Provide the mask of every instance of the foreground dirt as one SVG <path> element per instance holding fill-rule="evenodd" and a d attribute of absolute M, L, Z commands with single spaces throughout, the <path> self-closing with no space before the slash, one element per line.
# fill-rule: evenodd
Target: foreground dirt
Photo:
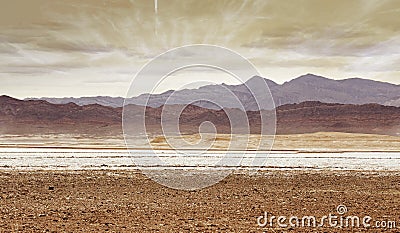
<path fill-rule="evenodd" d="M 273 171 L 250 175 L 244 173 L 231 175 L 221 182 L 211 187 L 196 191 L 185 191 L 166 188 L 152 181 L 137 171 L 37 171 L 33 172 L 13 171 L 0 171 L 0 232 L 367 232 L 399 232 L 400 228 L 394 229 L 362 228 L 333 228 L 328 225 L 322 228 L 303 227 L 295 228 L 261 227 L 257 225 L 257 217 L 267 212 L 276 216 L 314 216 L 318 218 L 330 214 L 338 214 L 336 209 L 337 205 L 345 205 L 348 209 L 347 215 L 364 217 L 369 214 L 373 219 L 371 223 L 377 220 L 386 221 L 397 220 L 397 228 L 400 224 L 400 173 L 310 171 Z"/>

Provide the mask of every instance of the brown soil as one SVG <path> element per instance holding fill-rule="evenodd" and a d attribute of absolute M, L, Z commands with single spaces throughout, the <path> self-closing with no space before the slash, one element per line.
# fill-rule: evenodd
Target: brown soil
<path fill-rule="evenodd" d="M 231 175 L 221 182 L 211 187 L 197 191 L 183 191 L 166 188 L 152 181 L 137 171 L 36 171 L 32 172 L 12 171 L 0 171 L 0 232 L 367 232 L 398 232 L 398 229 L 332 228 L 294 228 L 286 229 L 257 227 L 256 218 L 266 211 L 276 216 L 297 216 L 314 215 L 318 217 L 330 214 L 337 214 L 336 207 L 341 204 L 347 206 L 349 215 L 370 216 L 375 220 L 396 220 L 400 226 L 400 173 L 310 171 L 273 171 L 250 175 L 243 173 Z"/>

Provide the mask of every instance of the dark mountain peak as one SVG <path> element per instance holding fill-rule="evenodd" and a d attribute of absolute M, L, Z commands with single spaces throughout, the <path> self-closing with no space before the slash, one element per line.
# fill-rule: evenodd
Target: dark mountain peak
<path fill-rule="evenodd" d="M 11 99 L 18 100 L 7 95 L 0 95 L 0 99 Z"/>
<path fill-rule="evenodd" d="M 21 101 L 21 100 L 5 95 L 1 95 L 0 98 L 0 102 L 17 102 Z"/>
<path fill-rule="evenodd" d="M 310 73 L 308 73 L 303 75 L 302 75 L 297 78 L 313 78 L 322 79 L 320 78 L 325 79 L 329 79 L 323 76 Z"/>

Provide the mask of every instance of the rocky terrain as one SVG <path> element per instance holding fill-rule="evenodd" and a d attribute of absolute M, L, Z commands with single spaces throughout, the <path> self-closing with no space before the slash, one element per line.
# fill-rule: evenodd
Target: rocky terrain
<path fill-rule="evenodd" d="M 345 205 L 349 211 L 343 216 L 371 216 L 373 225 L 376 221 L 399 221 L 400 210 L 398 206 L 400 184 L 399 183 L 400 174 L 396 172 L 352 171 L 282 171 L 272 170 L 250 175 L 244 173 L 231 175 L 217 184 L 205 189 L 193 191 L 173 190 L 156 183 L 137 171 L 111 171 L 107 170 L 97 171 L 38 171 L 28 172 L 11 170 L 0 172 L 0 188 L 2 192 L 0 196 L 0 229 L 4 232 L 303 232 L 398 232 L 398 227 L 387 228 L 363 227 L 331 227 L 326 220 L 324 227 L 295 227 L 279 228 L 276 223 L 271 227 L 257 226 L 257 218 L 267 211 L 270 216 L 314 216 L 319 219 L 330 214 L 340 216 L 336 210 L 338 205 Z"/>

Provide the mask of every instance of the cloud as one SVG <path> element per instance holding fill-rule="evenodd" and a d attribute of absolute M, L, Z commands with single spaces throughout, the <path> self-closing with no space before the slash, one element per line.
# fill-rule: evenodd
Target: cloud
<path fill-rule="evenodd" d="M 344 0 L 333 1 L 305 0 L 290 2 L 274 0 L 230 1 L 198 0 L 159 0 L 157 15 L 154 9 L 154 2 L 147 0 L 128 1 L 124 0 L 107 1 L 89 0 L 85 1 L 35 0 L 21 2 L 21 0 L 6 0 L 0 11 L 0 74 L 20 80 L 26 78 L 37 78 L 42 75 L 50 75 L 46 78 L 68 77 L 72 80 L 83 79 L 86 87 L 91 84 L 95 85 L 101 96 L 103 90 L 97 86 L 103 83 L 117 83 L 115 87 L 120 87 L 132 69 L 138 71 L 141 66 L 157 55 L 173 48 L 190 44 L 208 43 L 223 46 L 239 52 L 256 64 L 258 68 L 266 71 L 268 76 L 280 83 L 303 73 L 316 72 L 323 74 L 334 74 L 333 78 L 341 78 L 351 75 L 362 75 L 366 78 L 398 82 L 399 52 L 399 40 L 400 22 L 398 18 L 400 10 L 400 2 L 395 0 L 348 1 Z M 7 79 L 9 93 L 19 88 L 18 81 Z M 79 95 L 75 88 L 60 90 L 60 95 Z M 30 89 L 26 89 L 26 95 L 31 95 Z M 62 78 L 59 82 L 64 82 L 68 78 Z M 190 58 L 191 54 L 181 55 Z"/>

